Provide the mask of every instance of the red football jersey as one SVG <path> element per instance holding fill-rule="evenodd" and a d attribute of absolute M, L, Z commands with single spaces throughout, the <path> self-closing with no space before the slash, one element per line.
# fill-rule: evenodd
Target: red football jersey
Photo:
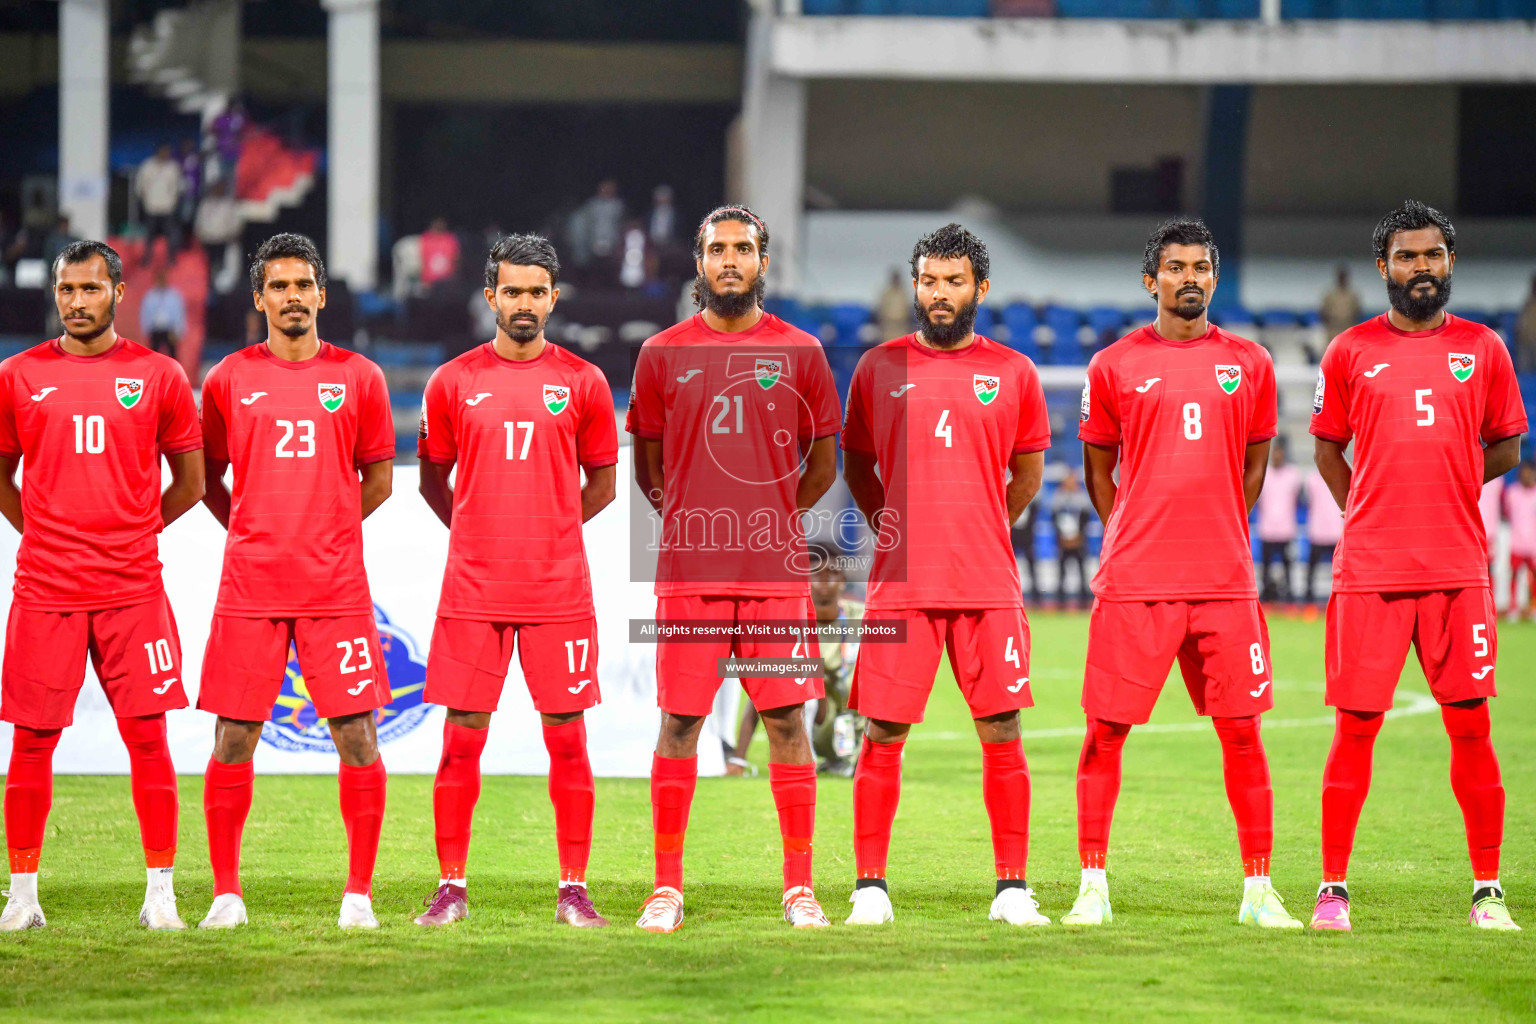
<path fill-rule="evenodd" d="M 632 435 L 663 441 L 664 501 L 656 575 L 657 595 L 790 596 L 808 594 L 802 525 L 796 516 L 795 497 L 805 452 L 813 440 L 837 434 L 842 414 L 826 356 L 818 340 L 766 312 L 752 329 L 738 333 L 716 332 L 698 314 L 646 341 L 638 356 L 626 428 Z"/>
<path fill-rule="evenodd" d="M 1103 539 L 1100 566 L 1091 588 L 1099 599 L 1127 601 L 1176 601 L 1257 598 L 1243 484 L 1245 447 L 1275 437 L 1277 421 L 1276 384 L 1271 356 L 1260 345 L 1212 326 L 1203 337 L 1186 342 L 1168 341 L 1147 324 L 1092 357 L 1082 397 L 1079 439 L 1096 445 L 1120 448 L 1118 493 Z"/>
<path fill-rule="evenodd" d="M 1438 329 L 1415 333 L 1398 331 L 1383 314 L 1336 337 L 1322 359 L 1311 424 L 1312 434 L 1343 444 L 1353 441 L 1352 474 L 1343 534 L 1334 555 L 1334 590 L 1342 593 L 1438 590 L 1489 586 L 1485 532 L 1477 505 L 1483 482 L 1483 445 L 1526 432 L 1527 420 L 1510 356 L 1499 336 L 1484 326 L 1450 315 Z"/>
<path fill-rule="evenodd" d="M 841 447 L 875 456 L 885 490 L 887 511 L 868 584 L 867 609 L 972 608 L 1021 607 L 1020 577 L 1011 543 L 1006 501 L 1008 466 L 1013 454 L 1044 451 L 1051 444 L 1044 390 L 1031 360 L 979 334 L 967 348 L 947 352 L 925 347 L 910 334 L 865 352 L 854 372 Z"/>
<path fill-rule="evenodd" d="M 0 363 L 0 455 L 22 459 L 23 477 L 21 492 L 24 528 L 18 553 L 14 593 L 16 603 L 42 611 L 103 610 L 148 602 L 163 590 L 157 536 L 161 529 L 162 456 L 197 451 L 203 444 L 190 385 L 179 363 L 121 337 L 109 351 L 90 358 L 68 354 L 56 339 L 31 348 Z"/>
<path fill-rule="evenodd" d="M 393 423 L 384 375 L 370 359 L 323 342 L 318 356 L 294 363 L 277 358 L 263 342 L 227 356 L 207 375 L 202 390 L 205 457 L 233 465 L 232 507 L 216 613 L 252 617 L 314 617 L 372 613 L 372 605 L 363 561 L 359 467 L 394 458 Z"/>
<path fill-rule="evenodd" d="M 449 552 L 437 614 L 451 618 L 530 623 L 581 620 L 593 615 L 592 590 L 582 535 L 580 470 L 611 466 L 617 461 L 617 429 L 611 390 L 598 367 L 549 342 L 536 358 L 522 362 L 502 358 L 489 342 L 439 367 L 426 387 L 418 452 L 422 460 L 457 465 Z"/>

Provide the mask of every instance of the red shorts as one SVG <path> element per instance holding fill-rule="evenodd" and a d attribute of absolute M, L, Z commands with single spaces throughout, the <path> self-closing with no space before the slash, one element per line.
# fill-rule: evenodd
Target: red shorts
<path fill-rule="evenodd" d="M 205 651 L 197 708 L 231 719 L 256 722 L 269 720 L 284 683 L 291 644 L 296 650 L 302 676 L 294 680 L 295 689 L 308 698 L 321 718 L 341 717 L 375 710 L 390 702 L 391 692 L 372 614 L 317 618 L 255 618 L 214 614 Z"/>
<path fill-rule="evenodd" d="M 176 624 L 167 597 L 163 594 L 139 605 L 99 611 L 58 612 L 33 610 L 13 603 L 7 623 L 3 670 L 0 674 L 0 720 L 35 729 L 57 729 L 71 725 L 75 703 L 84 680 L 85 659 L 88 655 L 116 717 L 147 717 L 188 706 L 181 678 L 181 650 Z"/>
<path fill-rule="evenodd" d="M 1095 600 L 1091 613 L 1082 704 L 1088 718 L 1133 725 L 1147 723 L 1175 659 L 1198 715 L 1215 717 L 1249 717 L 1273 708 L 1268 628 L 1260 604 L 1253 599 L 1150 602 Z"/>
<path fill-rule="evenodd" d="M 1022 607 L 967 610 L 943 609 L 911 609 L 865 612 L 867 621 L 902 619 L 907 623 L 905 643 L 864 642 L 860 646 L 850 690 L 849 707 L 874 720 L 908 724 L 921 722 L 943 652 L 947 652 L 956 680 L 974 719 L 1016 711 L 1034 705 L 1029 685 L 1030 630 Z"/>
<path fill-rule="evenodd" d="M 424 701 L 457 710 L 475 712 L 496 712 L 515 647 L 535 708 L 543 714 L 566 714 L 585 710 L 599 703 L 597 630 L 594 618 L 566 622 L 519 624 L 437 617 L 428 658 Z"/>
<path fill-rule="evenodd" d="M 666 713 L 687 716 L 709 715 L 722 680 L 716 666 L 720 658 L 819 658 L 819 643 L 813 631 L 808 640 L 797 641 L 741 635 L 702 642 L 662 640 L 657 643 L 658 706 Z M 658 597 L 656 615 L 659 620 L 708 620 L 740 627 L 767 620 L 796 620 L 814 624 L 816 613 L 809 597 L 764 597 L 690 596 Z M 825 696 L 822 678 L 742 677 L 741 682 L 754 706 L 760 711 L 801 704 Z"/>
<path fill-rule="evenodd" d="M 1434 698 L 1442 704 L 1495 696 L 1496 620 L 1491 588 L 1480 588 L 1410 593 L 1335 593 L 1329 599 L 1326 622 L 1326 704 L 1363 713 L 1390 711 L 1409 646 L 1412 642 Z"/>

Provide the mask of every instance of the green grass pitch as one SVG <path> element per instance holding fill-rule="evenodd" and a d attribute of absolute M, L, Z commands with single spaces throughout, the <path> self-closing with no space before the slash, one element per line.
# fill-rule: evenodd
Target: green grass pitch
<path fill-rule="evenodd" d="M 40 884 L 49 928 L 0 940 L 0 1016 L 5 1020 L 283 1020 L 369 1022 L 389 1020 L 715 1021 L 892 1020 L 1504 1021 L 1536 1019 L 1536 952 L 1531 934 L 1480 934 L 1466 924 L 1471 882 L 1460 815 L 1448 785 L 1448 746 L 1434 710 L 1394 718 L 1378 740 L 1375 777 L 1351 868 L 1354 934 L 1262 933 L 1236 925 L 1242 875 L 1213 732 L 1193 716 L 1176 676 L 1166 690 L 1153 724 L 1130 738 L 1109 863 L 1116 922 L 1099 930 L 1015 930 L 985 920 L 993 888 L 976 739 L 946 670 L 909 745 L 890 868 L 894 926 L 795 934 L 778 919 L 779 837 L 766 778 L 700 781 L 687 846 L 687 923 L 675 936 L 648 936 L 631 925 L 651 880 L 648 788 L 644 780 L 599 780 L 591 890 L 615 927 L 587 933 L 552 925 L 555 869 L 551 813 L 542 778 L 486 778 L 470 857 L 471 918 L 443 932 L 424 933 L 409 922 L 435 884 L 429 777 L 392 778 L 376 887 L 377 934 L 341 933 L 335 926 L 346 855 L 331 777 L 260 778 L 245 842 L 244 880 L 252 924 L 234 933 L 147 934 L 135 924 L 144 881 L 126 778 L 59 778 Z M 1318 876 L 1319 782 L 1331 735 L 1322 701 L 1322 624 L 1279 618 L 1272 622 L 1276 704 L 1264 731 L 1276 789 L 1275 882 L 1298 918 L 1308 916 Z M 1053 920 L 1066 912 L 1076 891 L 1074 773 L 1082 719 L 1078 704 L 1087 619 L 1039 613 L 1034 619 L 1033 688 L 1040 705 L 1023 715 L 1034 789 L 1029 879 Z M 1502 875 L 1516 920 L 1536 929 L 1536 761 L 1535 626 L 1505 626 L 1494 727 L 1509 799 Z M 850 782 L 821 781 L 817 838 L 818 892 L 834 922 L 845 916 L 853 869 Z M 184 778 L 179 891 L 184 918 L 195 923 L 210 902 L 198 778 Z M 1411 656 L 1402 692 L 1428 693 Z"/>

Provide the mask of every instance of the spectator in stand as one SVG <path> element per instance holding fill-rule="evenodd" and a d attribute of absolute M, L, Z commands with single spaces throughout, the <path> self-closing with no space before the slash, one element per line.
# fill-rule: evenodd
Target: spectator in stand
<path fill-rule="evenodd" d="M 1037 524 L 1040 499 L 1040 493 L 1037 489 L 1027 506 L 1025 511 L 1013 525 L 1011 532 L 1012 545 L 1016 554 L 1023 557 L 1028 575 L 1028 597 L 1032 603 L 1038 604 L 1040 600 L 1036 559 L 1035 529 Z"/>
<path fill-rule="evenodd" d="M 1536 372 L 1536 276 L 1533 276 L 1530 294 L 1523 305 L 1516 323 L 1515 334 L 1516 357 L 1519 370 L 1524 373 Z"/>
<path fill-rule="evenodd" d="M 1348 268 L 1340 264 L 1336 271 L 1335 285 L 1323 298 L 1320 309 L 1320 317 L 1327 340 L 1331 340 L 1343 331 L 1361 322 L 1361 303 L 1351 286 Z"/>
<path fill-rule="evenodd" d="M 183 177 L 180 163 L 174 158 L 169 144 L 163 144 L 138 168 L 134 187 L 139 200 L 141 217 L 146 233 L 146 251 L 158 237 L 166 237 L 169 255 L 174 258 L 181 248 L 181 232 L 177 215 L 183 187 Z"/>
<path fill-rule="evenodd" d="M 914 297 L 911 283 L 899 268 L 892 268 L 886 286 L 879 296 L 876 306 L 876 318 L 878 329 L 877 343 L 903 336 L 911 332 Z"/>
<path fill-rule="evenodd" d="M 445 220 L 439 217 L 434 219 L 427 230 L 420 235 L 420 254 L 421 266 L 420 279 L 423 286 L 430 290 L 442 282 L 451 282 L 457 277 L 460 252 L 459 240 L 448 228 Z"/>
<path fill-rule="evenodd" d="M 50 267 L 58 253 L 71 244 L 79 240 L 72 230 L 69 217 L 62 213 L 57 216 L 54 226 L 44 238 L 42 249 L 38 256 L 48 261 Z"/>
<path fill-rule="evenodd" d="M 236 175 L 238 163 L 241 153 L 244 132 L 249 124 L 242 101 L 234 100 L 212 123 L 212 132 L 223 175 L 233 180 Z"/>
<path fill-rule="evenodd" d="M 204 180 L 201 156 L 193 139 L 185 139 L 182 143 L 179 161 L 182 177 L 182 190 L 178 208 L 178 216 L 184 235 L 193 231 L 199 202 L 202 196 Z"/>
<path fill-rule="evenodd" d="M 1496 477 L 1484 484 L 1479 496 L 1479 510 L 1485 534 L 1486 557 L 1488 562 L 1490 585 L 1494 579 L 1494 562 L 1497 550 L 1498 527 L 1502 521 L 1504 482 L 1504 477 Z"/>
<path fill-rule="evenodd" d="M 11 219 L 4 209 L 0 209 L 0 285 L 9 284 L 15 261 L 24 251 L 28 243 L 27 233 L 24 227 L 11 228 Z"/>
<path fill-rule="evenodd" d="M 1331 566 L 1336 545 L 1342 535 L 1344 518 L 1322 475 L 1314 468 L 1307 474 L 1305 494 L 1308 511 L 1307 533 L 1309 544 L 1306 578 L 1305 601 L 1309 604 L 1319 604 L 1315 580 L 1316 567 L 1325 560 Z"/>
<path fill-rule="evenodd" d="M 623 245 L 619 268 L 619 284 L 626 289 L 637 289 L 645 285 L 648 279 L 647 248 L 647 236 L 639 221 L 631 221 L 623 233 Z"/>
<path fill-rule="evenodd" d="M 1292 598 L 1291 580 L 1293 568 L 1292 544 L 1296 538 L 1298 530 L 1297 510 L 1303 482 L 1300 470 L 1287 459 L 1287 447 L 1283 437 L 1277 437 L 1272 446 L 1271 461 L 1258 502 L 1258 519 L 1257 530 L 1261 543 L 1261 600 L 1290 602 Z M 1273 578 L 1271 567 L 1278 559 L 1283 572 L 1277 587 Z"/>
<path fill-rule="evenodd" d="M 648 222 L 648 237 L 652 246 L 659 248 L 667 247 L 676 241 L 677 229 L 677 215 L 674 203 L 673 189 L 668 185 L 662 184 L 653 189 L 652 208 Z"/>
<path fill-rule="evenodd" d="M 141 329 L 148 335 L 150 349 L 176 358 L 178 341 L 186 332 L 186 308 L 184 298 L 177 289 L 168 284 L 166 271 L 162 268 L 156 270 L 153 287 L 144 293 L 139 316 Z"/>
<path fill-rule="evenodd" d="M 243 227 L 243 222 L 238 202 L 234 199 L 228 178 L 221 178 L 211 183 L 199 202 L 194 227 L 196 236 L 207 254 L 211 290 L 219 294 L 227 294 L 236 287 L 241 273 L 239 244 Z"/>
<path fill-rule="evenodd" d="M 600 183 L 596 194 L 588 200 L 577 212 L 584 224 L 586 244 L 591 256 L 599 260 L 605 260 L 614 256 L 621 243 L 621 230 L 624 220 L 625 209 L 616 180 L 606 179 Z"/>
<path fill-rule="evenodd" d="M 1091 504 L 1074 471 L 1069 468 L 1051 499 L 1051 514 L 1058 550 L 1057 607 L 1066 607 L 1066 568 L 1069 563 L 1075 565 L 1077 578 L 1076 590 L 1078 607 L 1087 607 L 1089 590 L 1086 577 L 1085 563 L 1087 552 L 1086 532 Z"/>
<path fill-rule="evenodd" d="M 1526 461 L 1521 463 L 1517 482 L 1505 487 L 1503 495 L 1503 510 L 1509 526 L 1510 548 L 1509 566 L 1510 571 L 1507 613 L 1511 622 L 1530 614 L 1532 592 L 1536 590 L 1536 463 Z M 1525 600 L 1517 602 L 1519 574 L 1523 568 L 1527 582 Z"/>

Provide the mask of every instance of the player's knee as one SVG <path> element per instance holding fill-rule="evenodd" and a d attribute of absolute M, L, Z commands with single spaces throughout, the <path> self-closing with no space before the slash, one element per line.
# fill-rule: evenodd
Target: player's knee
<path fill-rule="evenodd" d="M 983 742 L 990 743 L 1010 742 L 1021 738 L 1019 717 L 1016 711 L 1003 714 L 974 719 L 979 739 Z"/>
<path fill-rule="evenodd" d="M 1441 706 L 1442 719 L 1448 735 L 1453 738 L 1464 739 L 1483 739 L 1489 737 L 1491 730 L 1490 714 L 1486 700 L 1481 699 L 1473 701 L 1458 702 Z"/>
<path fill-rule="evenodd" d="M 119 733 L 130 753 L 145 753 L 152 754 L 167 748 L 167 728 L 165 715 L 160 714 L 151 716 L 117 718 L 117 724 Z"/>
<path fill-rule="evenodd" d="M 1336 713 L 1336 728 L 1339 733 L 1346 736 L 1369 739 L 1373 739 L 1379 732 L 1384 722 L 1384 712 L 1364 712 L 1341 709 Z"/>
<path fill-rule="evenodd" d="M 1098 719 L 1090 719 L 1087 734 L 1087 744 L 1102 749 L 1116 749 L 1123 744 L 1131 729 L 1131 725 Z"/>
<path fill-rule="evenodd" d="M 867 723 L 866 734 L 867 738 L 874 744 L 886 744 L 904 741 L 910 731 L 910 724 L 871 719 Z"/>
<path fill-rule="evenodd" d="M 1245 716 L 1243 717 L 1212 717 L 1213 725 L 1223 746 L 1233 751 L 1244 752 L 1262 749 L 1260 737 L 1258 716 Z"/>

